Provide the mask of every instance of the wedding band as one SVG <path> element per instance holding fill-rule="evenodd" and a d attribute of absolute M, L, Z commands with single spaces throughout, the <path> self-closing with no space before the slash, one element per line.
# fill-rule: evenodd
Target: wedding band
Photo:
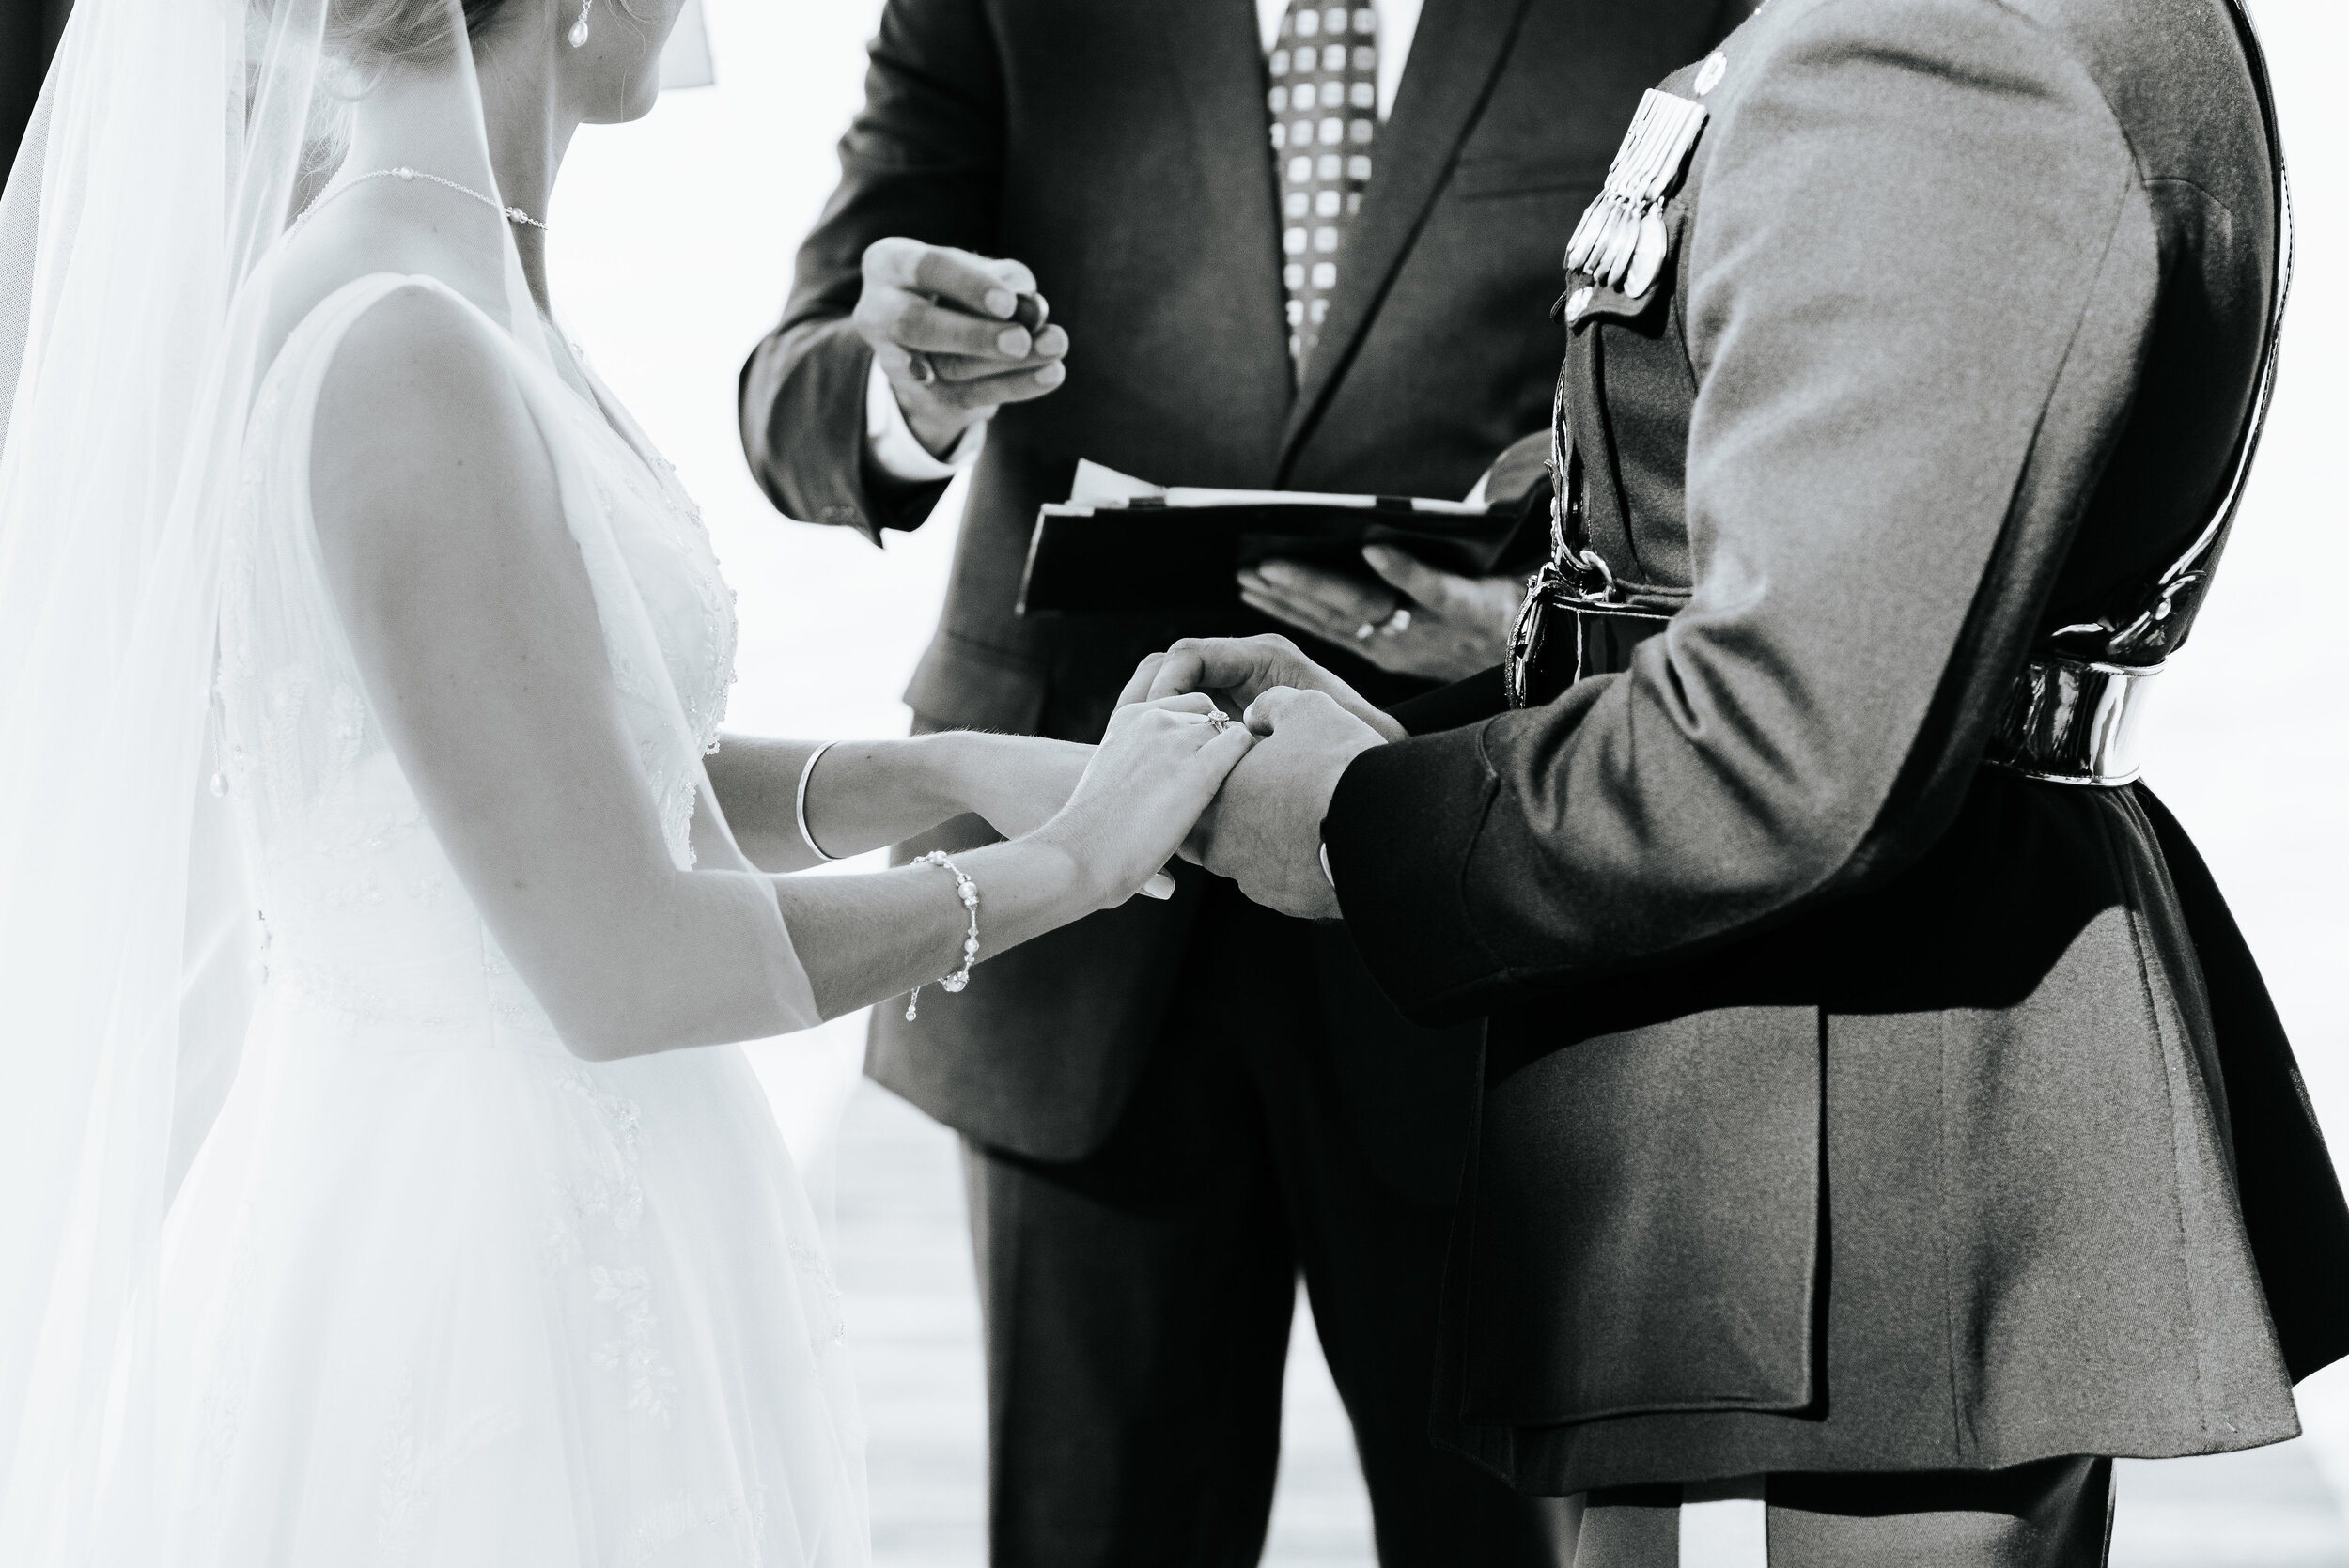
<path fill-rule="evenodd" d="M 1388 635 L 1395 635 L 1407 631 L 1412 623 L 1412 614 L 1408 607 L 1398 606 L 1378 629 L 1379 632 Z"/>
<path fill-rule="evenodd" d="M 1378 627 L 1368 621 L 1364 621 L 1354 630 L 1354 639 L 1359 642 L 1367 642 L 1378 633 Z"/>
<path fill-rule="evenodd" d="M 917 383 L 926 385 L 934 383 L 938 379 L 937 370 L 926 353 L 919 350 L 908 350 L 908 371 Z"/>

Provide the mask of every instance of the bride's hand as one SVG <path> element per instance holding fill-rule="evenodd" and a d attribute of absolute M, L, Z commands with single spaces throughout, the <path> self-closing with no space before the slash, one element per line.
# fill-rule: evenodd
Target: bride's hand
<path fill-rule="evenodd" d="M 953 790 L 961 806 L 982 816 L 1003 838 L 1016 838 L 1034 831 L 1061 812 L 1096 753 L 1093 746 L 1040 737 L 973 732 L 952 732 L 958 749 Z"/>
<path fill-rule="evenodd" d="M 1095 891 L 1097 908 L 1114 908 L 1142 889 L 1174 855 L 1254 738 L 1240 722 L 1210 723 L 1214 704 L 1203 694 L 1193 693 L 1129 705 L 1113 712 L 1102 741 L 1066 806 L 1036 836 L 1057 844 L 1071 856 Z"/>

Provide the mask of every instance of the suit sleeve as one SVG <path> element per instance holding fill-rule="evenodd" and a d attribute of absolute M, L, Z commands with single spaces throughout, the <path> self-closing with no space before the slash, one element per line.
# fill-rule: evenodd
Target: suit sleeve
<path fill-rule="evenodd" d="M 842 179 L 798 254 L 794 281 L 782 322 L 750 355 L 738 384 L 741 436 L 750 467 L 771 501 L 790 518 L 855 527 L 879 543 L 881 529 L 919 527 L 943 489 L 942 483 L 908 485 L 873 471 L 865 457 L 865 399 L 872 352 L 848 322 L 861 291 L 863 253 L 875 240 L 900 235 L 989 255 L 994 247 L 1003 151 L 1003 88 L 997 45 L 979 0 L 888 0 L 870 54 L 864 104 L 840 145 Z"/>
<path fill-rule="evenodd" d="M 2039 602 L 2123 417 L 2152 303 L 2151 219 L 2127 146 L 2097 89 L 2058 43 L 2002 6 L 1830 2 L 1735 70 L 1752 73 L 1717 120 L 1686 262 L 1688 338 L 1696 382 L 1686 497 L 1696 580 L 1691 603 L 1618 675 L 1584 680 L 1552 704 L 1404 740 L 1360 756 L 1340 782 L 1324 830 L 1348 927 L 1400 1006 L 1424 1020 L 1479 1012 L 1516 996 L 1692 955 L 1897 872 L 1945 829 L 1978 760 L 1995 704 L 2025 654 Z"/>

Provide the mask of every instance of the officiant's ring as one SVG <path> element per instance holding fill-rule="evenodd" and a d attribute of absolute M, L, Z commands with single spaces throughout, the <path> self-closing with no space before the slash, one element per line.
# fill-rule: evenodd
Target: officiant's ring
<path fill-rule="evenodd" d="M 908 350 L 908 371 L 917 383 L 927 385 L 937 381 L 938 374 L 934 365 L 926 353 L 919 350 Z"/>

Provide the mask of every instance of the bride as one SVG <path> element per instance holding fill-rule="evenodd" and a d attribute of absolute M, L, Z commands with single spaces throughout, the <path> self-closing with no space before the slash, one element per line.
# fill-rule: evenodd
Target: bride
<path fill-rule="evenodd" d="M 644 114 L 677 0 L 81 0 L 0 212 L 0 1561 L 20 1564 L 857 1564 L 868 1557 L 861 1443 L 836 1297 L 804 1200 L 758 1087 L 737 1047 L 907 992 L 1145 888 L 1250 742 L 1200 697 L 1124 709 L 1099 750 L 972 734 L 837 745 L 719 738 L 736 638 L 731 598 L 677 478 L 552 324 L 541 245 L 552 181 L 573 128 Z M 978 811 L 1008 840 L 944 862 L 855 877 L 781 875 Z"/>

